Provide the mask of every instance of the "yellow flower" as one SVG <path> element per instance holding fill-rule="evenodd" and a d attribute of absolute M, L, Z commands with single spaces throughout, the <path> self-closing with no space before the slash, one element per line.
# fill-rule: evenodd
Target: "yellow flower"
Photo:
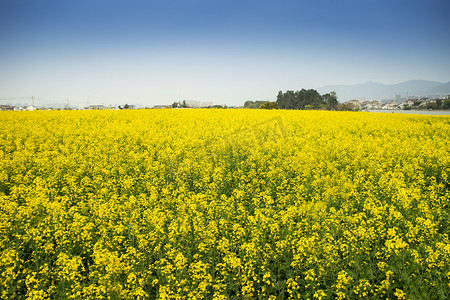
<path fill-rule="evenodd" d="M 160 110 L 0 112 L 0 299 L 14 299 L 23 290 L 26 298 L 113 299 L 209 299 L 248 298 L 273 299 L 285 292 L 292 298 L 385 298 L 389 295 L 404 298 L 411 293 L 433 298 L 436 290 L 449 294 L 450 239 L 446 231 L 450 167 L 449 116 L 430 116 L 313 111 L 251 110 L 169 110 Z M 412 283 L 400 290 L 394 281 L 399 266 Z"/>
<path fill-rule="evenodd" d="M 396 290 L 394 294 L 398 299 L 405 299 L 405 293 L 400 289 L 396 289 Z"/>

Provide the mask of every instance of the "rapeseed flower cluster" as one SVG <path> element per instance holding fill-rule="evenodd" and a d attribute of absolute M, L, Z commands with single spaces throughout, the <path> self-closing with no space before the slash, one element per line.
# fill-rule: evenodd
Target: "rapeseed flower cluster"
<path fill-rule="evenodd" d="M 450 299 L 450 196 L 450 118 L 446 116 L 428 116 L 309 111 L 207 110 L 167 110 L 0 112 L 0 299 L 356 299 Z"/>

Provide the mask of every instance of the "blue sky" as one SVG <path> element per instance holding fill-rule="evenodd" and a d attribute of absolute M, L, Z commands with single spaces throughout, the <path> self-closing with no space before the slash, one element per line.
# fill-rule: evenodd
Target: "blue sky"
<path fill-rule="evenodd" d="M 0 0 L 0 99 L 33 95 L 51 102 L 69 101 L 75 105 L 96 104 L 114 104 L 137 103 L 147 105 L 166 104 L 185 99 L 205 101 L 212 101 L 216 104 L 241 105 L 247 100 L 275 100 L 278 90 L 313 88 L 334 84 L 354 84 L 372 81 L 391 84 L 413 79 L 421 79 L 448 82 L 450 78 L 450 1 L 426 0 L 314 0 L 282 1 L 250 0 L 230 1 L 208 0 L 122 1 L 86 0 Z"/>

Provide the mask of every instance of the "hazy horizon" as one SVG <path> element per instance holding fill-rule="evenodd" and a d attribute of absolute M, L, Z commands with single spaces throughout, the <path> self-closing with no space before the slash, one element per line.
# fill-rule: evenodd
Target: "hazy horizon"
<path fill-rule="evenodd" d="M 371 81 L 387 84 L 394 84 L 413 79 L 448 82 L 450 78 L 450 20 L 446 15 L 450 7 L 449 1 L 360 0 L 328 1 L 220 1 L 216 0 L 168 1 L 55 1 L 6 0 L 0 2 L 0 97 L 36 96 L 53 102 L 65 102 L 68 98 L 73 105 L 134 103 L 146 105 L 167 104 L 182 100 L 212 101 L 216 104 L 241 105 L 247 100 L 275 100 L 278 90 L 297 90 L 303 88 L 319 88 L 326 85 L 355 84 Z"/>

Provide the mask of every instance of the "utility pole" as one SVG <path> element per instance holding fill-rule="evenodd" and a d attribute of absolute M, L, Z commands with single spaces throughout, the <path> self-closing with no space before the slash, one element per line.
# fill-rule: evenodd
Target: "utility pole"
<path fill-rule="evenodd" d="M 34 96 L 32 96 L 32 106 L 34 109 Z"/>

